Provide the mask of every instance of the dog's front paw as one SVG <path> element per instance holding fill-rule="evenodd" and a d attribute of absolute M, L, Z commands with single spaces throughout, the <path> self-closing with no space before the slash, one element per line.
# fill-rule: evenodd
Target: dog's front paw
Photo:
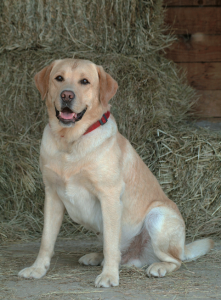
<path fill-rule="evenodd" d="M 95 281 L 95 287 L 105 287 L 118 286 L 119 284 L 119 277 L 118 273 L 116 274 L 114 274 L 103 272 L 99 275 L 98 275 Z"/>
<path fill-rule="evenodd" d="M 89 253 L 91 254 L 87 254 L 83 256 L 79 259 L 79 263 L 85 265 L 90 265 L 95 266 L 100 265 L 103 260 L 103 254 L 101 253 Z"/>
<path fill-rule="evenodd" d="M 18 273 L 18 276 L 21 277 L 31 279 L 38 279 L 44 276 L 46 273 L 48 269 L 48 267 L 47 266 L 39 267 L 33 265 L 33 266 L 25 268 Z"/>

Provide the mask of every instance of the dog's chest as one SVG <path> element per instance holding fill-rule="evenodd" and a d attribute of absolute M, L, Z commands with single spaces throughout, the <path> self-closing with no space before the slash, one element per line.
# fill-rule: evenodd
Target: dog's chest
<path fill-rule="evenodd" d="M 63 154 L 53 158 L 54 159 L 50 159 L 44 167 L 44 176 L 50 179 L 50 181 L 57 193 L 59 197 L 64 204 L 68 213 L 73 220 L 74 221 L 93 231 L 98 232 L 102 232 L 103 223 L 102 222 L 102 216 L 100 202 L 96 197 L 93 192 L 93 185 L 88 174 L 80 162 L 74 162 L 73 157 L 67 154 Z"/>

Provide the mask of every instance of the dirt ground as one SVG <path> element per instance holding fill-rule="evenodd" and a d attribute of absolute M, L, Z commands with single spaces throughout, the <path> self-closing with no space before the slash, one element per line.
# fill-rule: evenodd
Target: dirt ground
<path fill-rule="evenodd" d="M 144 269 L 120 267 L 120 283 L 119 287 L 109 288 L 94 288 L 94 282 L 95 278 L 101 271 L 101 267 L 91 267 L 79 265 L 78 260 L 81 256 L 87 253 L 96 251 L 101 249 L 95 237 L 78 236 L 71 239 L 58 239 L 55 250 L 55 254 L 52 260 L 51 267 L 49 271 L 45 277 L 39 280 L 30 280 L 22 279 L 17 276 L 18 272 L 23 268 L 31 265 L 34 261 L 37 255 L 40 244 L 40 240 L 33 242 L 6 244 L 0 248 L 0 299 L 29 299 L 33 300 L 42 299 L 62 299 L 66 300 L 73 299 L 138 299 L 150 299 L 154 300 L 165 299 L 175 300 L 182 299 L 221 299 L 221 241 L 216 241 L 215 249 L 205 256 L 196 261 L 183 263 L 179 270 L 163 278 L 148 278 L 145 273 Z"/>

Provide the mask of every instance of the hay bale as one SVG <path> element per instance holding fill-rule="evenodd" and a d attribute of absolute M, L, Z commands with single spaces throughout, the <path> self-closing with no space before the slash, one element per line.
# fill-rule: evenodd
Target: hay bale
<path fill-rule="evenodd" d="M 193 239 L 197 237 L 215 235 L 220 236 L 221 228 L 221 182 L 220 177 L 221 149 L 220 134 L 213 133 L 205 130 L 196 129 L 192 127 L 179 126 L 178 130 L 175 129 L 168 132 L 161 130 L 157 130 L 157 137 L 155 141 L 155 147 L 157 152 L 157 160 L 154 167 L 154 171 L 162 187 L 173 201 L 177 203 L 187 226 L 187 236 Z"/>
<path fill-rule="evenodd" d="M 4 0 L 0 7 L 2 18 L 0 25 L 2 30 L 0 35 L 1 41 L 0 55 L 1 63 L 1 76 L 0 95 L 2 103 L 0 132 L 1 152 L 0 157 L 2 168 L 0 176 L 0 208 L 2 217 L 0 235 L 4 239 L 17 237 L 41 235 L 43 221 L 42 214 L 44 191 L 38 164 L 40 142 L 43 129 L 47 121 L 46 108 L 33 84 L 33 77 L 35 73 L 55 59 L 69 57 L 88 59 L 102 65 L 119 82 L 119 91 L 112 101 L 112 111 L 117 120 L 120 132 L 127 137 L 156 176 L 169 197 L 177 203 L 187 224 L 187 232 L 190 237 L 220 234 L 221 220 L 220 213 L 220 156 L 221 150 L 220 139 L 214 134 L 188 127 L 186 119 L 196 98 L 195 93 L 185 82 L 185 76 L 180 77 L 176 65 L 158 54 L 175 38 L 164 35 L 162 0 L 141 2 L 133 0 L 88 2 L 84 7 L 79 1 L 56 1 L 47 0 L 43 2 Z M 67 216 L 61 234 L 72 234 L 84 230 L 81 226 L 75 226 Z"/>
<path fill-rule="evenodd" d="M 86 1 L 76 0 L 47 0 L 43 1 L 19 0 L 3 0 L 0 6 L 0 17 L 1 46 L 0 51 L 17 49 L 21 50 L 26 49 L 36 49 L 43 48 L 54 52 L 58 47 L 78 51 L 96 51 L 104 53 L 109 52 L 115 52 L 125 54 L 138 54 L 138 52 L 157 51 L 164 47 L 172 37 L 162 35 L 163 13 L 162 0 L 148 0 L 144 2 L 136 0 L 121 0 L 117 1 L 107 0 Z"/>

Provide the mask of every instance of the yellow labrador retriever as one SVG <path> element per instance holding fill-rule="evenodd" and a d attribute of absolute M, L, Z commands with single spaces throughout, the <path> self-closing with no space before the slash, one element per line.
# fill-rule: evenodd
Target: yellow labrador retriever
<path fill-rule="evenodd" d="M 19 272 L 19 276 L 26 278 L 40 278 L 45 275 L 50 265 L 50 261 L 53 254 L 55 242 L 61 225 L 65 209 L 73 220 L 96 233 L 100 236 L 103 242 L 103 253 L 89 253 L 79 259 L 80 263 L 86 265 L 103 265 L 102 273 L 95 279 L 95 287 L 117 286 L 119 282 L 119 265 L 149 266 L 146 271 L 148 276 L 162 277 L 180 267 L 182 261 L 196 258 L 208 252 L 213 246 L 213 240 L 205 239 L 185 245 L 185 225 L 181 215 L 175 203 L 168 199 L 162 190 L 157 180 L 135 151 L 127 139 L 119 133 L 114 118 L 110 113 L 109 101 L 116 93 L 118 86 L 117 82 L 99 66 L 89 61 L 72 59 L 66 59 L 55 61 L 35 75 L 36 86 L 41 94 L 42 99 L 46 98 L 49 119 L 49 123 L 44 130 L 40 154 L 40 165 L 45 186 L 45 196 L 44 227 L 40 250 L 37 258 L 33 265 Z"/>

